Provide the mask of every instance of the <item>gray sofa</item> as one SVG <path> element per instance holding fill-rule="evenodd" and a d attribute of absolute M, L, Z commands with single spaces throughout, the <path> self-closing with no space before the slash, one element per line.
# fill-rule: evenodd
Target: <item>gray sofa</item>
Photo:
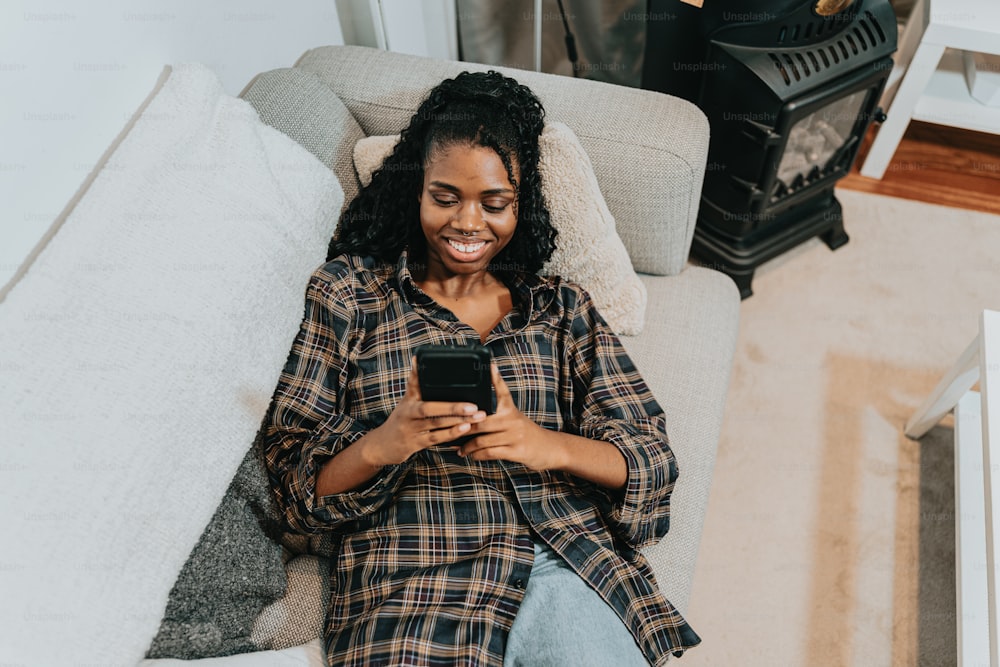
<path fill-rule="evenodd" d="M 0 488 L 0 533 L 13 545 L 2 566 L 0 662 L 14 664 L 136 664 L 144 658 L 231 656 L 226 665 L 284 664 L 264 650 L 305 648 L 322 664 L 318 640 L 329 589 L 330 542 L 283 536 L 254 440 L 302 314 L 302 296 L 309 274 L 322 262 L 341 207 L 359 190 L 351 155 L 356 142 L 366 135 L 398 133 L 431 85 L 474 65 L 434 61 L 358 47 L 324 47 L 308 51 L 295 66 L 257 75 L 238 99 L 226 95 L 216 74 L 198 63 L 170 67 L 9 284 L 0 288 L 0 415 L 6 456 Z M 708 145 L 707 120 L 692 104 L 660 94 L 570 78 L 506 70 L 541 96 L 550 119 L 570 126 L 586 149 L 620 236 L 649 295 L 643 333 L 622 340 L 667 414 L 669 435 L 680 466 L 669 535 L 647 552 L 664 593 L 682 612 L 687 610 L 736 339 L 739 299 L 734 283 L 723 274 L 687 264 Z"/>
<path fill-rule="evenodd" d="M 731 279 L 716 271 L 687 264 L 705 167 L 709 136 L 708 122 L 694 104 L 659 93 L 534 72 L 493 67 L 530 87 L 541 99 L 549 120 L 561 121 L 573 129 L 588 154 L 607 203 L 616 220 L 617 230 L 648 292 L 647 318 L 642 334 L 622 341 L 668 415 L 668 431 L 682 472 L 673 497 L 670 535 L 646 552 L 667 597 L 683 612 L 688 605 L 737 336 L 739 295 Z M 242 94 L 268 123 L 304 146 L 337 174 L 348 202 L 359 187 L 351 158 L 355 142 L 364 136 L 399 133 L 431 86 L 462 71 L 491 69 L 482 65 L 434 60 L 355 46 L 331 46 L 309 50 L 293 67 L 259 74 Z M 697 619 L 689 619 L 697 631 Z"/>

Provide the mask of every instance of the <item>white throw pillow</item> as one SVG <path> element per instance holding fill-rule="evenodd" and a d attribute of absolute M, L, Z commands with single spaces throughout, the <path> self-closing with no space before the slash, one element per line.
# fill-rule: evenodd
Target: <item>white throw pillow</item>
<path fill-rule="evenodd" d="M 621 335 L 637 335 L 642 331 L 647 297 L 645 287 L 633 270 L 628 253 L 616 232 L 614 219 L 600 191 L 590 160 L 572 130 L 563 123 L 551 122 L 545 124 L 539 143 L 542 187 L 553 225 L 558 231 L 557 248 L 541 273 L 561 276 L 565 279 L 579 284 L 591 294 L 598 309 L 615 332 Z M 362 185 L 366 185 L 396 144 L 399 135 L 369 137 L 359 141 L 354 148 L 355 167 Z"/>
<path fill-rule="evenodd" d="M 6 548 L 0 575 L 0 663 L 48 665 L 93 664 L 135 665 L 142 659 L 160 623 L 170 589 L 254 439 L 301 320 L 304 290 L 311 272 L 321 264 L 344 197 L 332 172 L 291 139 L 261 122 L 248 102 L 226 95 L 216 75 L 201 65 L 176 66 L 27 272 L 0 303 L 0 429 L 4 462 L 0 472 L 0 531 Z"/>

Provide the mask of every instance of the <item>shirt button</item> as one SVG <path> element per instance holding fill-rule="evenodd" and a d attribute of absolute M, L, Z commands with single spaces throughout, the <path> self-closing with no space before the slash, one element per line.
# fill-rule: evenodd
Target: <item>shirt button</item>
<path fill-rule="evenodd" d="M 517 578 L 514 582 L 515 587 L 519 589 L 524 589 L 525 587 L 525 583 L 523 579 L 521 578 Z"/>

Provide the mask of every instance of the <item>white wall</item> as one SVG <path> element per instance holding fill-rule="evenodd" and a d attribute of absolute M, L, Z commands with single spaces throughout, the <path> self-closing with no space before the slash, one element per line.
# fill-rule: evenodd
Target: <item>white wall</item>
<path fill-rule="evenodd" d="M 416 2 L 409 0 L 379 0 L 385 37 L 385 47 L 393 51 L 442 59 L 458 59 L 457 39 L 456 9 L 454 0 L 423 0 Z"/>
<path fill-rule="evenodd" d="M 443 59 L 457 60 L 458 56 L 457 10 L 455 0 L 336 0 L 341 19 L 345 43 L 381 48 L 397 52 Z"/>
<path fill-rule="evenodd" d="M 207 64 L 219 75 L 228 93 L 237 95 L 259 71 L 292 65 L 304 51 L 315 46 L 344 43 L 337 4 L 331 0 L 291 0 L 286 3 L 262 0 L 104 0 L 84 3 L 65 0 L 3 0 L 0 4 L 0 250 L 0 286 L 7 282 L 71 197 L 138 106 L 150 92 L 166 64 L 197 61 Z"/>

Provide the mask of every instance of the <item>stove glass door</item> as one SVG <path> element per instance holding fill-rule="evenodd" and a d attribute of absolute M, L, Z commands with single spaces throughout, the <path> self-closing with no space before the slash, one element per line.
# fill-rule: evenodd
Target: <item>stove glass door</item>
<path fill-rule="evenodd" d="M 840 150 L 852 136 L 870 89 L 862 89 L 819 109 L 796 122 L 789 131 L 785 149 L 777 169 L 777 178 L 772 193 L 773 197 L 781 197 L 824 175 L 835 166 Z"/>

